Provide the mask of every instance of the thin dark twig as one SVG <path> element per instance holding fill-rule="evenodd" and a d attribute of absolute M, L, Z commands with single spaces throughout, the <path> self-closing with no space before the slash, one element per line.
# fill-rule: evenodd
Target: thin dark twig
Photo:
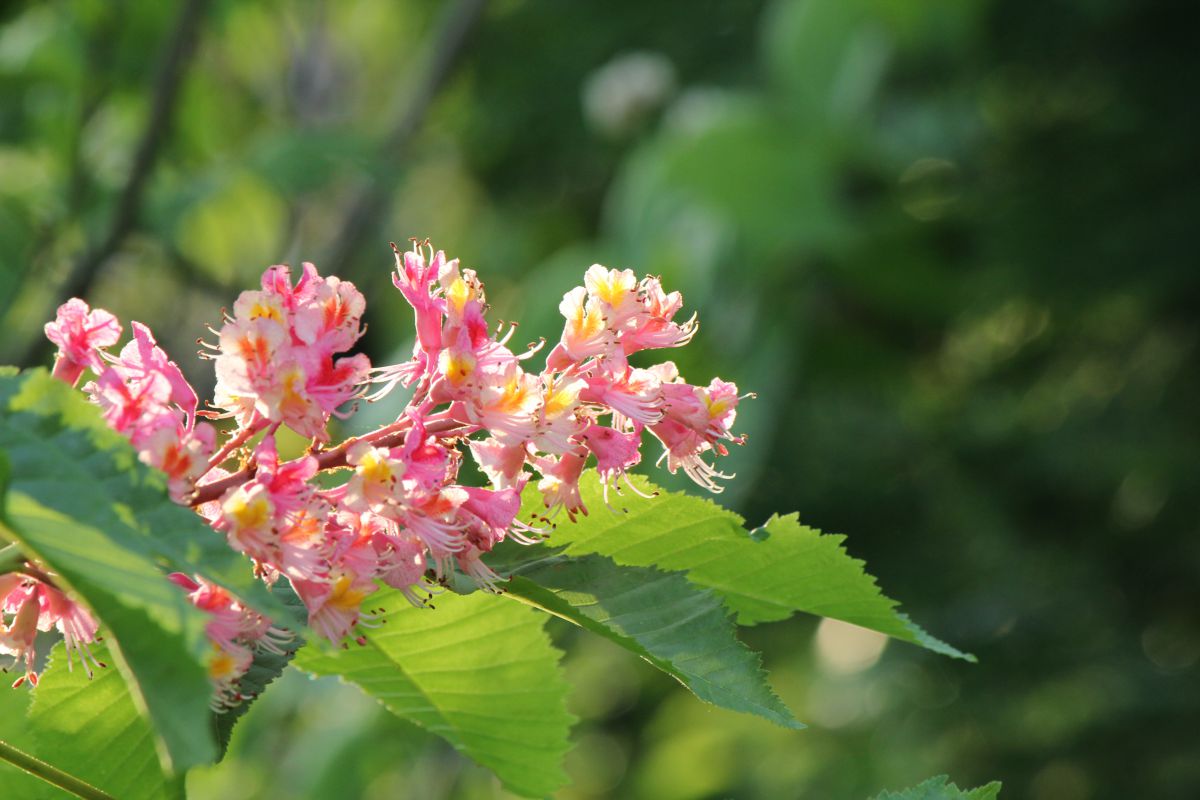
<path fill-rule="evenodd" d="M 424 53 L 425 70 L 420 81 L 415 84 L 406 103 L 385 143 L 380 166 L 350 203 L 335 239 L 323 262 L 334 274 L 348 274 L 351 259 L 362 243 L 363 238 L 374 228 L 388 206 L 395 183 L 395 173 L 403 163 L 411 140 L 419 130 L 434 99 L 453 73 L 473 29 L 482 15 L 487 0 L 459 0 L 444 12 L 435 35 L 428 38 L 428 50 Z"/>
<path fill-rule="evenodd" d="M 148 117 L 133 157 L 127 180 L 117 200 L 106 234 L 95 246 L 87 250 L 74 264 L 66 279 L 57 290 L 54 308 L 69 298 L 87 294 L 101 266 L 115 253 L 134 227 L 140 208 L 142 195 L 159 155 L 177 104 L 181 86 L 199 38 L 200 22 L 209 0 L 187 0 L 182 6 L 169 39 L 165 46 L 157 73 Z M 45 340 L 39 335 L 32 340 L 19 362 L 25 365 L 41 360 L 50 348 Z"/>
<path fill-rule="evenodd" d="M 111 25 L 102 24 L 98 35 L 93 36 L 85 49 L 85 71 L 81 89 L 77 121 L 66 146 L 65 161 L 67 174 L 64 184 L 62 214 L 46 220 L 37 228 L 31 239 L 28 258 L 15 265 L 13 287 L 18 286 L 36 271 L 47 250 L 54 242 L 64 223 L 76 219 L 84 205 L 90 187 L 82 153 L 84 132 L 110 92 L 112 87 L 99 77 L 107 74 L 112 55 L 112 43 L 116 37 Z M 0 315 L 6 314 L 16 292 L 7 297 L 0 297 Z M 121 15 L 115 11 L 104 20 L 117 20 Z"/>

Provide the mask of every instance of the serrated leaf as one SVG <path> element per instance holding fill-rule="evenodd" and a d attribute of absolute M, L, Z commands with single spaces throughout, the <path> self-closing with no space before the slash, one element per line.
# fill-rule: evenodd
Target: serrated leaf
<path fill-rule="evenodd" d="M 219 758 L 223 758 L 227 750 L 234 726 L 268 685 L 278 678 L 304 642 L 303 636 L 295 632 L 292 639 L 287 644 L 280 646 L 281 654 L 262 649 L 256 650 L 250 667 L 239 680 L 238 691 L 245 698 L 237 706 L 213 714 L 213 727 L 219 751 Z M 287 580 L 280 579 L 272 588 L 273 594 L 291 610 L 290 621 L 296 631 L 303 629 L 307 621 L 307 609 Z"/>
<path fill-rule="evenodd" d="M 742 626 L 784 619 L 798 611 L 833 618 L 859 625 L 949 656 L 971 660 L 975 658 L 929 635 L 897 609 L 897 602 L 883 595 L 862 561 L 849 556 L 841 545 L 845 536 L 826 534 L 800 524 L 796 515 L 772 518 L 765 526 L 752 532 L 745 531 L 742 518 L 707 500 L 680 493 L 662 492 L 640 476 L 632 478 L 642 492 L 659 494 L 647 499 L 628 492 L 613 499 L 624 511 L 610 512 L 605 506 L 598 477 L 590 470 L 581 480 L 581 494 L 591 514 L 574 522 L 560 522 L 549 540 L 568 555 L 601 554 L 627 566 L 652 566 L 686 573 L 691 582 L 717 591 Z M 541 497 L 533 485 L 522 496 L 525 514 L 541 512 Z"/>
<path fill-rule="evenodd" d="M 181 771 L 192 765 L 211 761 L 215 754 L 208 704 L 211 691 L 204 665 L 210 647 L 203 632 L 207 617 L 188 603 L 184 594 L 165 577 L 167 570 L 200 573 L 224 585 L 260 609 L 277 616 L 283 608 L 253 576 L 248 565 L 192 512 L 169 501 L 164 475 L 141 464 L 129 443 L 106 427 L 97 410 L 77 392 L 40 370 L 17 375 L 0 373 L 0 450 L 8 461 L 0 532 L 59 575 L 63 585 L 92 609 L 108 633 L 113 661 L 129 685 L 135 704 L 149 716 L 160 742 L 160 756 L 167 770 Z"/>
<path fill-rule="evenodd" d="M 994 781 L 986 785 L 970 790 L 962 790 L 952 783 L 948 783 L 948 776 L 940 775 L 929 779 L 914 787 L 898 791 L 884 791 L 872 800 L 996 800 L 1002 787 L 1000 782 Z"/>
<path fill-rule="evenodd" d="M 488 563 L 503 574 L 513 575 L 505 585 L 505 595 L 538 607 L 600 635 L 638 655 L 681 682 L 701 700 L 729 709 L 754 714 L 793 730 L 803 727 L 769 687 L 758 656 L 737 639 L 734 623 L 716 594 L 692 585 L 683 575 L 644 567 L 623 567 L 602 556 L 566 557 L 542 545 L 505 548 L 505 553 L 519 560 L 509 565 L 492 558 Z"/>
<path fill-rule="evenodd" d="M 436 601 L 436 609 L 414 609 L 397 591 L 387 589 L 369 597 L 371 607 L 383 607 L 387 623 L 367 633 L 365 646 L 352 645 L 343 650 L 313 643 L 300 650 L 294 662 L 300 668 L 319 675 L 338 675 L 361 688 L 391 711 L 439 735 L 476 762 L 492 770 L 509 790 L 532 798 L 549 794 L 567 782 L 561 761 L 569 748 L 568 735 L 573 718 L 564 707 L 567 688 L 558 663 L 561 652 L 552 646 L 543 628 L 545 617 L 528 608 L 482 593 L 464 596 L 447 593 Z"/>
<path fill-rule="evenodd" d="M 154 732 L 138 710 L 121 675 L 114 669 L 99 670 L 90 681 L 82 669 L 67 670 L 64 646 L 60 643 L 52 652 L 49 668 L 44 672 L 26 718 L 21 721 L 27 730 L 21 742 L 30 754 L 113 797 L 132 800 L 154 800 L 183 797 L 180 781 L 165 774 L 157 756 Z M 0 787 L 19 791 L 11 796 L 34 800 L 67 798 L 74 795 L 25 774 L 20 784 L 10 783 L 18 778 L 0 778 Z M 111 656 L 100 642 L 91 649 L 103 661 Z"/>

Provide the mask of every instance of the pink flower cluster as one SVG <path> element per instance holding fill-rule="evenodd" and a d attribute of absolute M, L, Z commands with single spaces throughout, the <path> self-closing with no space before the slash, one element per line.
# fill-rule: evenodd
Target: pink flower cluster
<path fill-rule="evenodd" d="M 262 651 L 283 655 L 285 646 L 293 639 L 290 633 L 272 626 L 270 620 L 239 603 L 230 593 L 198 576 L 191 578 L 181 573 L 173 573 L 168 577 L 186 592 L 192 604 L 210 615 L 206 630 L 213 651 L 208 663 L 208 675 L 215 688 L 213 708 L 218 711 L 236 706 L 245 699 L 238 686 L 239 679 L 249 670 L 256 652 Z"/>
<path fill-rule="evenodd" d="M 366 301 L 353 285 L 333 277 L 321 279 L 312 263 L 305 263 L 294 287 L 288 266 L 273 266 L 263 274 L 261 291 L 244 291 L 234 305 L 234 317 L 227 319 L 219 334 L 219 345 L 215 350 L 216 385 L 214 404 L 236 419 L 240 430 L 257 430 L 263 423 L 282 424 L 319 443 L 328 441 L 327 423 L 331 414 L 357 394 L 360 386 L 367 378 L 371 363 L 364 354 L 336 359 L 332 356 L 350 348 L 361 335 L 360 321 Z"/>
<path fill-rule="evenodd" d="M 631 366 L 628 356 L 639 351 L 682 346 L 696 333 L 695 318 L 676 322 L 683 301 L 678 292 L 666 293 L 657 279 L 595 265 L 560 304 L 565 330 L 539 373 L 524 367 L 542 344 L 516 354 L 506 346 L 516 326 L 490 328 L 483 286 L 475 273 L 424 244 L 396 254 L 394 284 L 416 313 L 413 358 L 401 364 L 372 369 L 364 355 L 340 356 L 359 339 L 365 300 L 351 283 L 322 277 L 307 263 L 294 284 L 288 266 L 270 267 L 259 290 L 243 292 L 206 353 L 216 364 L 215 411 L 197 411 L 195 394 L 143 325 L 133 322 L 134 338 L 116 357 L 107 353 L 121 332 L 113 317 L 73 299 L 46 332 L 60 348 L 55 374 L 74 384 L 86 367 L 97 377 L 84 387 L 112 427 L 129 437 L 145 462 L 166 471 L 174 499 L 193 507 L 233 548 L 251 558 L 259 575 L 270 584 L 285 578 L 305 604 L 311 629 L 335 643 L 374 623 L 363 602 L 383 584 L 396 588 L 420 606 L 454 568 L 494 591 L 500 579 L 483 560 L 506 537 L 526 544 L 542 537 L 553 513 L 587 514 L 578 484 L 592 458 L 606 490 L 629 486 L 628 471 L 639 463 L 644 432 L 660 441 L 668 470 L 681 470 L 710 491 L 721 491 L 711 458 L 743 440 L 730 432 L 740 398 L 734 385 L 716 379 L 706 387 L 685 383 L 671 361 L 644 368 Z M 214 616 L 208 632 L 214 648 L 210 672 L 221 706 L 239 702 L 237 683 L 258 649 L 279 649 L 281 633 L 218 587 L 197 578 L 174 576 L 195 604 Z M 359 398 L 379 401 L 400 384 L 412 393 L 389 425 L 330 447 L 329 417 L 348 415 Z M 312 441 L 308 451 L 294 460 L 281 460 L 274 435 L 283 426 Z M 519 521 L 522 489 L 534 479 L 549 516 Z M 469 454 L 491 482 L 486 488 L 459 484 L 459 467 Z M 224 443 L 216 449 L 213 428 L 196 416 L 233 419 Z M 341 470 L 343 481 L 315 480 L 318 473 Z"/>
<path fill-rule="evenodd" d="M 82 664 L 89 677 L 93 674 L 91 666 L 104 667 L 90 652 L 88 645 L 97 639 L 98 623 L 84 608 L 70 599 L 52 584 L 52 576 L 25 562 L 22 569 L 0 575 L 0 653 L 13 656 L 15 664 L 24 666 L 24 673 L 12 684 L 14 688 L 29 680 L 30 685 L 37 686 L 34 643 L 37 632 L 57 629 L 64 639 L 69 670 L 76 659 Z"/>
<path fill-rule="evenodd" d="M 90 310 L 82 300 L 72 299 L 59 309 L 56 321 L 45 325 L 46 336 L 60 347 L 53 374 L 74 385 L 86 367 L 97 377 L 83 388 L 102 409 L 107 424 L 130 439 L 143 462 L 167 472 L 172 493 L 179 500 L 207 469 L 216 434 L 208 423 L 197 423 L 198 397 L 176 364 L 165 355 L 146 326 L 133 321 L 133 337 L 115 357 L 104 349 L 117 343 L 122 329 L 114 316 L 103 310 Z"/>

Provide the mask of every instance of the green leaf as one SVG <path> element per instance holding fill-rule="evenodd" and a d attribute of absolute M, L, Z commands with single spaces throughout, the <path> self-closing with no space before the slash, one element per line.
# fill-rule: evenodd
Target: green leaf
<path fill-rule="evenodd" d="M 26 716 L 33 694 L 26 688 L 11 690 L 0 684 L 0 741 L 32 755 L 34 744 Z M 44 797 L 62 798 L 68 796 L 41 780 L 0 758 L 0 797 L 40 800 Z"/>
<path fill-rule="evenodd" d="M 960 790 L 954 783 L 948 783 L 948 776 L 940 775 L 929 779 L 917 786 L 899 791 L 884 791 L 873 800 L 996 800 L 1002 787 L 1001 783 L 994 781 L 986 785 L 970 790 Z"/>
<path fill-rule="evenodd" d="M 160 740 L 160 756 L 165 769 L 178 771 L 212 760 L 216 753 L 208 705 L 211 688 L 204 668 L 210 647 L 203 631 L 207 617 L 188 603 L 183 592 L 164 576 L 168 570 L 202 574 L 228 588 L 256 607 L 277 618 L 284 608 L 253 576 L 248 564 L 192 512 L 169 501 L 164 475 L 141 464 L 129 443 L 105 425 L 98 410 L 72 389 L 40 370 L 19 374 L 0 374 L 0 448 L 8 462 L 0 532 L 60 576 L 60 581 L 95 613 L 109 634 L 113 661 L 127 681 L 135 704 L 148 715 Z"/>
<path fill-rule="evenodd" d="M 90 681 L 82 669 L 67 670 L 65 647 L 60 643 L 53 651 L 48 669 L 44 672 L 26 717 L 20 721 L 25 731 L 13 744 L 56 768 L 113 797 L 132 800 L 153 800 L 182 797 L 181 783 L 165 774 L 157 756 L 154 732 L 138 710 L 120 674 L 114 669 L 99 670 Z M 0 789 L 3 795 L 31 800 L 58 799 L 75 796 L 24 773 L 0 774 Z M 91 647 L 98 658 L 104 661 L 111 656 L 101 642 Z"/>
<path fill-rule="evenodd" d="M 846 621 L 950 656 L 974 661 L 973 657 L 929 635 L 897 609 L 897 602 L 883 595 L 861 560 L 850 557 L 841 546 L 845 536 L 824 534 L 800 524 L 796 516 L 774 517 L 763 527 L 747 533 L 739 516 L 707 500 L 680 493 L 662 493 L 648 499 L 629 493 L 614 498 L 623 511 L 610 512 L 605 506 L 598 477 L 590 470 L 581 480 L 581 493 L 591 515 L 559 524 L 550 539 L 568 555 L 603 554 L 626 566 L 652 566 L 685 573 L 693 583 L 715 590 L 743 625 L 784 619 L 799 611 Z M 523 496 L 524 514 L 541 512 L 541 496 L 532 485 Z M 632 479 L 647 494 L 658 490 L 641 476 Z"/>
<path fill-rule="evenodd" d="M 508 566 L 489 559 L 492 568 L 513 576 L 505 586 L 505 595 L 526 602 L 611 640 L 676 678 L 702 700 L 728 709 L 755 714 L 788 728 L 803 728 L 768 685 L 758 655 L 737 640 L 734 624 L 716 594 L 693 586 L 682 574 L 641 567 L 621 567 L 608 558 L 594 555 L 570 558 L 540 546 L 503 548 L 505 552 L 521 560 Z"/>
<path fill-rule="evenodd" d="M 293 633 L 293 637 L 287 644 L 280 647 L 281 654 L 262 649 L 256 650 L 250 668 L 239 680 L 238 691 L 245 699 L 235 707 L 213 714 L 214 731 L 221 757 L 226 753 L 234 726 L 246 712 L 253 701 L 265 690 L 268 685 L 280 676 L 304 642 L 299 633 Z M 307 609 L 287 580 L 279 579 L 271 591 L 292 611 L 290 621 L 297 632 L 307 623 Z"/>
<path fill-rule="evenodd" d="M 340 650 L 313 643 L 299 650 L 294 663 L 304 670 L 321 675 L 338 675 L 362 688 L 392 712 L 435 733 L 480 764 L 492 770 L 511 791 L 530 797 L 547 795 L 566 783 L 561 761 L 569 747 L 568 734 L 573 718 L 565 709 L 567 687 L 558 664 L 561 652 L 552 646 L 543 628 L 545 616 L 481 592 L 466 596 L 447 593 L 437 601 L 435 610 L 413 609 L 399 592 L 387 589 L 369 597 L 371 607 L 383 607 L 387 623 L 367 633 L 365 645 Z"/>

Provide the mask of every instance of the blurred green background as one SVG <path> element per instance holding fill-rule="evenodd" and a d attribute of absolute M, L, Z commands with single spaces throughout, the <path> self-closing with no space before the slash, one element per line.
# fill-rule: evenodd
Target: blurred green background
<path fill-rule="evenodd" d="M 399 361 L 410 346 L 411 317 L 389 283 L 390 241 L 426 236 L 482 274 L 496 318 L 522 321 L 521 336 L 558 338 L 557 302 L 593 261 L 662 275 L 703 321 L 696 342 L 675 357 L 693 383 L 718 374 L 759 395 L 738 417 L 751 441 L 728 460 L 739 475 L 721 499 L 757 524 L 776 511 L 798 510 L 809 525 L 849 534 L 848 547 L 929 631 L 979 655 L 979 665 L 961 664 L 847 628 L 798 619 L 745 632 L 807 731 L 793 732 L 702 705 L 669 679 L 604 642 L 555 625 L 579 718 L 564 798 L 859 798 L 945 772 L 962 786 L 1002 779 L 1005 798 L 1200 798 L 1199 345 L 1200 278 L 1193 240 L 1200 209 L 1195 37 L 1189 4 L 1124 0 L 827 0 L 624 2 L 365 0 L 309 2 L 77 0 L 4 4 L 0 21 L 0 363 L 48 363 L 38 332 L 65 291 L 149 324 L 203 392 L 213 383 L 209 364 L 190 358 L 197 339 L 269 263 L 306 261 L 356 282 L 368 296 L 366 350 L 377 364 Z M 193 798 L 489 798 L 505 796 L 489 774 L 345 686 L 289 674 L 246 717 L 227 761 L 190 777 Z"/>

